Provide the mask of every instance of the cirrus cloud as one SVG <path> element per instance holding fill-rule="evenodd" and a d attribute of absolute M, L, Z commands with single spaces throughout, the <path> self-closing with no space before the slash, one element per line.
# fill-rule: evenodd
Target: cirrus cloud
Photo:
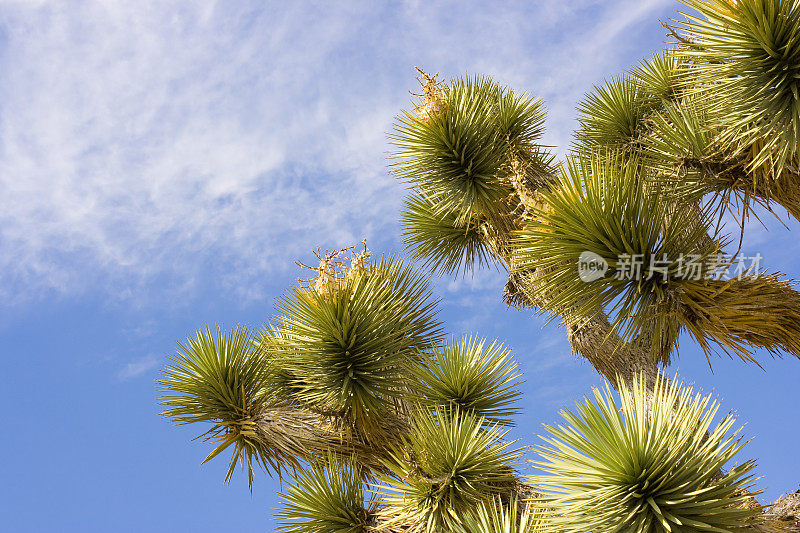
<path fill-rule="evenodd" d="M 644 17 L 652 17 L 670 1 L 598 3 L 584 0 L 567 4 L 557 1 L 489 7 L 477 5 L 455 17 L 457 4 L 412 2 L 385 5 L 182 2 L 5 3 L 0 9 L 0 198 L 0 294 L 6 302 L 54 293 L 68 295 L 96 289 L 122 298 L 160 281 L 180 293 L 207 279 L 256 294 L 267 287 L 269 276 L 291 267 L 291 260 L 317 244 L 336 246 L 368 236 L 381 247 L 395 247 L 395 222 L 403 190 L 386 173 L 386 134 L 397 111 L 408 104 L 408 89 L 414 87 L 412 65 L 417 64 L 451 75 L 484 72 L 544 97 L 553 111 L 547 142 L 563 147 L 568 139 L 575 102 L 617 58 L 605 47 Z"/>

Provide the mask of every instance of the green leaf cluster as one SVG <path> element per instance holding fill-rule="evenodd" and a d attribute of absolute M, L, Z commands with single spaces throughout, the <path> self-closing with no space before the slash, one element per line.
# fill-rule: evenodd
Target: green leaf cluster
<path fill-rule="evenodd" d="M 537 448 L 543 459 L 534 463 L 545 473 L 534 477 L 534 481 L 543 492 L 550 508 L 559 511 L 548 515 L 549 531 L 582 533 L 592 531 L 649 533 L 654 532 L 702 531 L 717 532 L 740 531 L 757 513 L 747 506 L 749 495 L 746 491 L 753 483 L 753 462 L 734 464 L 724 471 L 744 445 L 731 414 L 714 423 L 719 404 L 710 397 L 694 393 L 691 387 L 679 383 L 672 386 L 660 377 L 650 396 L 642 378 L 631 387 L 621 386 L 619 404 L 607 386 L 577 406 L 577 412 L 563 411 L 564 425 L 546 427 L 545 443 Z"/>
<path fill-rule="evenodd" d="M 282 521 L 276 530 L 287 533 L 366 533 L 372 531 L 372 514 L 375 509 L 374 502 L 366 500 L 362 473 L 358 464 L 354 461 L 342 462 L 329 457 L 326 462 L 315 464 L 308 469 L 297 474 L 293 483 L 283 491 L 283 506 L 277 516 Z"/>
<path fill-rule="evenodd" d="M 734 150 L 743 150 L 752 152 L 750 168 L 766 166 L 773 172 L 780 172 L 788 162 L 796 167 L 800 153 L 800 3 L 796 0 L 709 1 L 697 0 L 682 0 L 697 13 L 688 15 L 685 22 L 676 24 L 676 28 L 682 31 L 688 43 L 683 53 L 691 60 L 691 68 L 688 73 L 695 92 L 701 94 L 706 105 L 716 112 L 724 129 L 722 140 L 724 145 Z"/>
<path fill-rule="evenodd" d="M 422 350 L 437 342 L 441 336 L 440 324 L 436 319 L 436 300 L 431 297 L 427 276 L 392 258 L 383 258 L 361 275 L 345 277 L 332 291 L 323 293 L 303 287 L 292 288 L 278 303 L 280 314 L 276 321 L 277 341 L 265 346 L 283 372 L 291 397 L 300 403 L 320 412 L 333 414 L 349 421 L 370 435 L 404 397 L 406 388 L 410 385 L 408 367 L 418 359 Z"/>
<path fill-rule="evenodd" d="M 412 531 L 456 531 L 463 526 L 464 518 L 478 506 L 496 496 L 509 496 L 517 481 L 513 469 L 521 451 L 510 448 L 513 442 L 504 441 L 505 432 L 472 415 L 439 409 L 430 413 L 422 411 L 415 416 L 412 428 L 402 445 L 394 449 L 390 475 L 381 476 L 381 492 L 385 497 L 389 519 L 388 524 L 408 524 Z"/>
<path fill-rule="evenodd" d="M 227 333 L 218 326 L 214 332 L 209 328 L 199 331 L 185 344 L 179 344 L 179 350 L 165 369 L 161 385 L 165 393 L 161 403 L 168 407 L 162 414 L 181 424 L 207 422 L 212 424 L 211 428 L 201 436 L 218 444 L 203 462 L 211 460 L 230 446 L 234 447 L 225 481 L 230 480 L 238 463 L 246 466 L 249 483 L 252 487 L 254 465 L 278 467 L 274 457 L 260 445 L 258 434 L 258 414 L 269 398 L 265 386 L 270 382 L 273 368 L 253 350 L 250 332 L 244 327 Z"/>
<path fill-rule="evenodd" d="M 392 153 L 394 172 L 432 200 L 458 214 L 458 220 L 466 220 L 476 214 L 494 213 L 511 192 L 511 188 L 501 177 L 513 154 L 532 150 L 534 142 L 540 137 L 543 130 L 544 113 L 541 101 L 508 90 L 485 77 L 454 79 L 444 91 L 442 106 L 435 114 L 422 117 L 406 111 L 400 116 L 391 139 L 396 148 Z"/>
<path fill-rule="evenodd" d="M 485 340 L 474 338 L 464 338 L 460 343 L 453 340 L 430 352 L 428 357 L 412 368 L 415 385 L 410 394 L 419 404 L 433 409 L 442 408 L 483 418 L 489 423 L 508 426 L 513 425 L 513 416 L 519 411 L 514 405 L 520 394 L 517 388 L 519 374 L 515 363 L 509 360 L 509 351 L 500 344 L 493 342 L 487 346 Z"/>
<path fill-rule="evenodd" d="M 707 215 L 699 211 L 695 225 L 689 225 L 666 198 L 677 195 L 676 190 L 659 189 L 648 179 L 646 167 L 629 155 L 618 152 L 594 152 L 590 158 L 573 157 L 562 167 L 560 179 L 555 186 L 540 194 L 547 207 L 536 211 L 519 233 L 515 243 L 519 270 L 544 271 L 542 292 L 549 295 L 547 309 L 554 317 L 566 313 L 589 317 L 601 310 L 611 313 L 614 326 L 622 332 L 623 338 L 632 339 L 644 331 L 651 331 L 663 342 L 653 342 L 654 349 L 673 346 L 683 319 L 675 309 L 683 277 L 689 273 L 685 267 L 690 253 L 701 266 L 716 250 L 715 242 L 709 238 L 702 246 L 710 225 Z M 608 265 L 608 269 L 600 279 L 587 281 L 579 276 L 579 260 L 585 252 L 593 253 Z M 666 353 L 653 354 L 669 360 L 669 348 Z M 558 290 L 548 290 L 547 286 L 556 286 Z"/>
<path fill-rule="evenodd" d="M 406 204 L 402 220 L 404 242 L 414 258 L 426 261 L 429 266 L 443 273 L 466 271 L 490 262 L 487 223 L 504 227 L 511 223 L 511 213 L 517 206 L 513 179 L 547 179 L 553 159 L 537 143 L 543 132 L 545 113 L 542 102 L 525 94 L 513 92 L 485 77 L 454 79 L 437 93 L 438 102 L 433 113 L 403 112 L 397 121 L 391 140 L 396 149 L 391 152 L 393 172 L 415 191 Z"/>
<path fill-rule="evenodd" d="M 403 241 L 413 258 L 421 261 L 430 269 L 443 274 L 461 273 L 485 266 L 492 265 L 495 261 L 484 238 L 480 221 L 476 216 L 466 220 L 461 219 L 459 213 L 439 204 L 424 194 L 416 193 L 406 198 L 401 220 L 403 229 L 401 234 Z"/>
<path fill-rule="evenodd" d="M 496 498 L 490 502 L 481 503 L 474 512 L 467 514 L 460 533 L 543 533 L 547 531 L 544 508 L 534 503 L 528 502 L 523 502 L 513 499 L 504 505 L 500 498 Z"/>

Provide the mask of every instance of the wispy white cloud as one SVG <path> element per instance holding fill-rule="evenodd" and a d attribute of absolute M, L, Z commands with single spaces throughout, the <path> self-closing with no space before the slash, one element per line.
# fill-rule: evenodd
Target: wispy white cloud
<path fill-rule="evenodd" d="M 340 122 L 317 96 L 313 77 L 344 34 L 344 22 L 308 24 L 317 46 L 292 42 L 297 36 L 277 37 L 270 29 L 286 32 L 300 26 L 301 13 L 285 13 L 282 29 L 262 21 L 262 31 L 240 29 L 248 13 L 225 17 L 222 8 L 189 9 L 132 3 L 126 8 L 94 4 L 75 10 L 49 5 L 7 20 L 4 71 L 9 72 L 0 89 L 4 99 L 0 172 L 7 208 L 1 213 L 3 283 L 7 292 L 9 273 L 28 286 L 40 284 L 68 292 L 93 281 L 92 272 L 146 280 L 165 271 L 190 281 L 199 267 L 214 268 L 213 262 L 240 261 L 266 271 L 270 260 L 286 253 L 299 234 L 329 230 L 331 239 L 351 238 L 344 224 L 347 203 L 320 174 L 355 172 L 337 177 L 338 191 L 348 191 L 359 178 L 382 170 L 378 167 L 367 168 L 352 145 L 380 154 L 382 143 L 357 143 L 336 131 Z M 378 206 L 382 204 L 367 184 L 359 184 Z M 372 189 L 386 189 L 394 184 L 387 182 Z M 313 184 L 311 175 L 324 183 Z"/>
<path fill-rule="evenodd" d="M 412 65 L 419 64 L 447 75 L 482 72 L 545 97 L 552 110 L 549 141 L 563 147 L 568 138 L 575 101 L 601 74 L 613 72 L 619 61 L 610 44 L 624 40 L 626 32 L 664 7 L 664 1 L 562 2 L 554 0 L 528 5 L 489 6 L 418 2 L 388 5 L 324 4 L 320 5 L 205 2 L 162 2 L 8 3 L 0 7 L 0 167 L 0 295 L 7 301 L 51 291 L 68 295 L 98 287 L 116 297 L 127 297 L 160 279 L 179 294 L 208 279 L 255 295 L 268 286 L 270 275 L 292 267 L 292 261 L 314 245 L 335 246 L 367 236 L 381 246 L 395 245 L 394 229 L 402 188 L 386 174 L 386 134 L 397 111 L 408 104 L 408 89 L 413 88 Z"/>
<path fill-rule="evenodd" d="M 143 375 L 154 368 L 158 365 L 158 359 L 152 355 L 148 355 L 134 360 L 128 363 L 118 371 L 117 377 L 122 380 L 129 380 Z"/>

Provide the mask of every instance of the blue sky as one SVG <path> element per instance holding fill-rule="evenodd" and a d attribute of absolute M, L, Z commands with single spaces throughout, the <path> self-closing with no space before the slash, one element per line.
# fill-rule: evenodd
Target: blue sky
<path fill-rule="evenodd" d="M 386 171 L 387 131 L 415 88 L 414 65 L 449 76 L 480 73 L 544 98 L 549 110 L 547 142 L 562 152 L 569 143 L 578 99 L 593 85 L 658 50 L 665 38 L 659 22 L 675 15 L 674 1 L 545 1 L 496 4 L 463 2 L 342 3 L 184 2 L 0 2 L 0 365 L 3 477 L 0 487 L 0 529 L 7 531 L 269 531 L 279 483 L 264 476 L 250 493 L 242 476 L 224 485 L 224 460 L 199 466 L 209 447 L 192 440 L 198 429 L 174 427 L 159 417 L 157 373 L 177 343 L 202 324 L 262 324 L 274 312 L 273 301 L 301 274 L 293 260 L 309 260 L 312 247 L 338 248 L 366 237 L 375 252 L 400 252 L 397 221 L 404 190 Z M 592 368 L 572 357 L 562 329 L 502 305 L 503 275 L 485 270 L 466 280 L 436 280 L 446 327 L 456 335 L 473 332 L 507 341 L 525 372 L 523 410 L 513 435 L 530 444 L 541 426 L 599 382 Z M 756 458 L 766 501 L 798 487 L 800 467 L 793 444 L 799 440 L 800 361 L 762 356 L 765 370 L 728 359 L 713 360 L 713 375 L 698 348 L 685 338 L 674 371 L 723 399 L 723 409 L 737 412 L 752 440 L 743 455 Z M 764 218 L 767 228 L 750 223 L 744 251 L 763 254 L 767 267 L 800 278 L 797 242 L 800 225 Z"/>

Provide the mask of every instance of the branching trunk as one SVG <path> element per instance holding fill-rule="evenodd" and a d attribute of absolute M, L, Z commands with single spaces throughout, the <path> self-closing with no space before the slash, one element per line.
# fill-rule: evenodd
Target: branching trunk
<path fill-rule="evenodd" d="M 652 338 L 647 332 L 630 342 L 625 341 L 617 334 L 605 313 L 598 309 L 592 317 L 587 317 L 566 312 L 561 315 L 573 352 L 589 361 L 599 373 L 617 389 L 620 382 L 632 387 L 634 377 L 641 373 L 646 377 L 648 384 L 653 384 L 660 373 L 658 359 L 651 348 Z M 519 308 L 542 309 L 557 288 L 549 286 L 546 282 L 547 272 L 527 271 L 521 272 L 516 269 L 516 261 L 512 247 L 508 244 L 514 230 L 519 229 L 528 209 L 537 202 L 536 188 L 546 187 L 554 178 L 537 175 L 532 177 L 516 175 L 510 180 L 518 200 L 512 200 L 504 224 L 486 228 L 487 241 L 496 257 L 509 270 L 509 278 L 505 286 L 504 299 L 509 305 Z"/>
<path fill-rule="evenodd" d="M 257 433 L 262 445 L 280 463 L 289 465 L 294 468 L 302 467 L 301 462 L 315 463 L 326 459 L 329 454 L 341 458 L 354 458 L 362 465 L 374 471 L 383 471 L 382 461 L 387 457 L 387 447 L 371 442 L 360 435 L 350 426 L 336 417 L 320 414 L 303 407 L 268 406 L 264 408 L 257 418 Z M 407 427 L 407 421 L 387 418 L 384 429 L 387 434 L 394 434 L 397 443 Z"/>

